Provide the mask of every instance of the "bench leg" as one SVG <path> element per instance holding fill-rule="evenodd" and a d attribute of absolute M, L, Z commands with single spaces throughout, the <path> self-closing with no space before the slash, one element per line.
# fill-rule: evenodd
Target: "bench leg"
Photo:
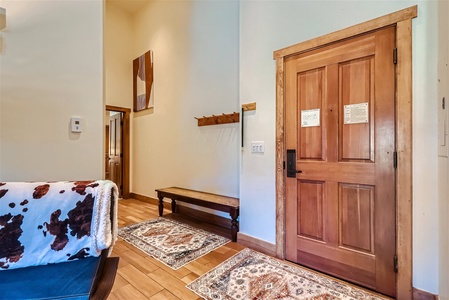
<path fill-rule="evenodd" d="M 172 199 L 171 205 L 172 209 L 172 213 L 175 213 L 176 211 L 176 200 L 174 199 Z"/>
<path fill-rule="evenodd" d="M 239 214 L 237 210 L 232 210 L 230 213 L 231 219 L 232 217 L 231 224 L 231 238 L 233 242 L 237 242 L 237 232 L 239 231 L 237 218 Z"/>
<path fill-rule="evenodd" d="M 164 205 L 163 204 L 163 198 L 165 197 L 159 196 L 158 195 L 159 203 L 159 207 L 158 205 L 159 212 L 159 216 L 162 216 L 163 214 Z"/>

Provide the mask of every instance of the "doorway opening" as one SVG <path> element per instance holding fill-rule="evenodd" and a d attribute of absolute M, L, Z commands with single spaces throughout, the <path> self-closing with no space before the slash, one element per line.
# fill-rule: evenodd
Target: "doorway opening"
<path fill-rule="evenodd" d="M 129 185 L 130 187 L 130 132 L 130 117 L 131 109 L 113 106 L 106 106 L 105 139 L 105 159 L 104 178 L 113 181 L 119 189 L 119 198 L 129 198 L 130 192 Z"/>

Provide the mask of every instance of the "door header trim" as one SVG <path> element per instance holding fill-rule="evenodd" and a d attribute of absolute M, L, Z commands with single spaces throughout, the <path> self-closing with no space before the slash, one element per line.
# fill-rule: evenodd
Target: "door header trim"
<path fill-rule="evenodd" d="M 391 26 L 403 21 L 417 17 L 417 5 L 368 21 L 331 33 L 309 40 L 284 48 L 274 51 L 273 58 L 275 59 L 301 53 L 324 45 L 328 45 L 338 41 L 372 31 L 384 27 Z"/>

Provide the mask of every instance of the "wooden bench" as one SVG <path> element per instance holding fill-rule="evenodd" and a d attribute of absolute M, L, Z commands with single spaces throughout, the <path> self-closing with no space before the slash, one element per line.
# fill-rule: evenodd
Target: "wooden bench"
<path fill-rule="evenodd" d="M 163 199 L 164 197 L 172 199 L 171 205 L 173 214 L 176 212 L 176 201 L 180 201 L 204 207 L 229 213 L 231 217 L 231 235 L 233 243 L 237 241 L 238 223 L 237 219 L 239 215 L 239 199 L 220 195 L 175 187 L 156 189 L 159 201 L 159 216 L 163 216 Z"/>

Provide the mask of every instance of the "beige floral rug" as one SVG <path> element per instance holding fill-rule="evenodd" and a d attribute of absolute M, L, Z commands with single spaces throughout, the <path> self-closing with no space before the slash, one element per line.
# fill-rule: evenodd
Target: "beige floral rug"
<path fill-rule="evenodd" d="M 159 218 L 119 228 L 118 235 L 126 241 L 141 250 L 170 267 L 176 270 L 196 259 L 229 242 L 231 240 L 206 231 L 192 227 L 186 224 L 170 219 L 159 217 Z"/>
<path fill-rule="evenodd" d="M 322 300 L 346 299 L 350 300 L 367 299 L 372 300 L 389 299 L 366 291 L 308 270 L 299 266 L 280 260 L 246 248 L 186 286 L 204 299 L 251 300 L 295 299 Z"/>

